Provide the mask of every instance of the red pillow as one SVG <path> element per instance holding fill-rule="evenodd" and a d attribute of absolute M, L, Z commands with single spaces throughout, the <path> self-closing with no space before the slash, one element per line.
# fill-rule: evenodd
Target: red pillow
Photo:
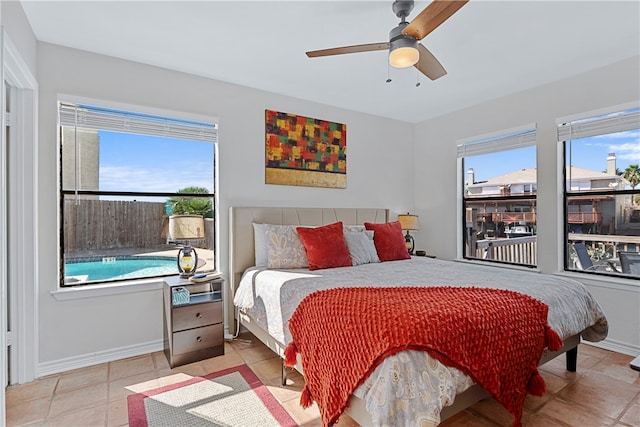
<path fill-rule="evenodd" d="M 364 222 L 365 229 L 374 231 L 374 244 L 380 261 L 402 260 L 411 258 L 408 252 L 400 223 L 396 221 L 395 222 L 379 223 L 380 224 Z"/>
<path fill-rule="evenodd" d="M 342 222 L 338 222 L 324 226 L 312 228 L 304 227 L 297 227 L 296 229 L 303 244 L 306 252 L 309 263 L 309 269 L 312 270 L 337 267 L 352 266 L 352 261 L 344 238 Z"/>

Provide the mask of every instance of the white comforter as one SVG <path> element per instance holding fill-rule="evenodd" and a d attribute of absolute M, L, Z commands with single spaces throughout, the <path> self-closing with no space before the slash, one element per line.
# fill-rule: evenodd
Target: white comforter
<path fill-rule="evenodd" d="M 307 270 L 271 270 L 260 267 L 252 267 L 246 271 L 235 294 L 234 304 L 249 315 L 276 340 L 285 345 L 291 340 L 287 322 L 302 299 L 313 291 L 338 287 L 372 286 L 381 287 L 404 286 L 470 286 L 508 289 L 532 296 L 549 305 L 548 323 L 563 338 L 578 334 L 588 341 L 600 341 L 606 337 L 608 329 L 606 318 L 600 306 L 582 284 L 571 279 L 529 271 L 424 258 L 311 271 Z M 363 399 L 375 425 L 437 425 L 440 420 L 440 412 L 443 407 L 452 404 L 455 396 L 472 385 L 471 379 L 456 369 L 447 367 L 424 352 L 416 351 L 403 351 L 384 360 L 353 394 Z"/>

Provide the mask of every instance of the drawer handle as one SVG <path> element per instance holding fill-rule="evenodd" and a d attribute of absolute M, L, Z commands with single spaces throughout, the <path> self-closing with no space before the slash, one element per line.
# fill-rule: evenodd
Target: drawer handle
<path fill-rule="evenodd" d="M 197 319 L 201 319 L 202 318 L 202 314 L 198 312 L 197 314 L 196 312 L 196 317 Z"/>
<path fill-rule="evenodd" d="M 202 340 L 202 339 L 199 335 L 196 339 L 197 342 L 201 342 Z"/>

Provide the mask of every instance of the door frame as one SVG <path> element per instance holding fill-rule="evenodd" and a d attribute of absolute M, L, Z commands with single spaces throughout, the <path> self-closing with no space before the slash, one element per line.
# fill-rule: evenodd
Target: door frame
<path fill-rule="evenodd" d="M 7 361 L 7 318 L 6 313 L 7 303 L 7 238 L 6 208 L 8 200 L 6 185 L 6 156 L 4 131 L 0 132 L 0 352 L 0 382 L 0 423 L 6 426 L 6 409 L 5 386 L 8 382 L 7 373 L 8 366 Z M 0 27 L 0 69 L 4 69 L 4 30 Z M 1 79 L 0 92 L 0 110 L 4 112 L 5 89 L 4 79 Z M 4 124 L 2 122 L 0 129 L 4 130 Z"/>
<path fill-rule="evenodd" d="M 5 82 L 12 86 L 12 112 L 15 118 L 11 133 L 12 149 L 8 155 L 6 149 L 0 150 L 0 207 L 0 247 L 6 250 L 0 251 L 0 300 L 3 310 L 10 303 L 7 298 L 9 285 L 16 296 L 13 311 L 17 314 L 15 327 L 12 331 L 17 348 L 15 353 L 18 365 L 15 371 L 16 378 L 11 378 L 12 383 L 26 383 L 34 380 L 36 376 L 38 348 L 38 308 L 37 293 L 39 276 L 38 271 L 38 249 L 37 244 L 38 232 L 37 209 L 38 205 L 37 188 L 37 136 L 38 86 L 37 81 L 4 28 L 0 28 L 1 45 L 0 62 L 1 77 L 2 131 L 0 136 L 1 146 L 6 148 Z M 7 328 L 6 317 L 3 313 L 0 320 L 0 341 L 3 353 L 0 377 L 3 385 L 7 383 Z M 0 421 L 6 419 L 4 385 L 0 394 Z M 9 248 L 8 232 L 18 243 Z M 10 217 L 19 219 L 9 227 Z M 24 195 L 20 197 L 9 196 L 14 193 Z M 15 167 L 8 171 L 9 162 Z"/>

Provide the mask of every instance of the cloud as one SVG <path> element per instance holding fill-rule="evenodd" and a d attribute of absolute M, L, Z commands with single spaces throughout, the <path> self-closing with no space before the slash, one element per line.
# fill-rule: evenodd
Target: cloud
<path fill-rule="evenodd" d="M 627 161 L 631 163 L 640 163 L 640 130 L 631 130 L 633 131 L 628 131 L 602 135 L 591 137 L 584 143 L 584 146 L 606 148 L 609 153 L 615 153 L 617 160 Z"/>
<path fill-rule="evenodd" d="M 636 132 L 636 141 L 630 141 L 627 138 L 624 143 L 618 144 L 610 144 L 609 147 L 610 152 L 616 153 L 616 158 L 629 161 L 631 163 L 640 163 L 640 132 Z"/>
<path fill-rule="evenodd" d="M 212 166 L 207 162 L 191 162 L 188 168 L 177 170 L 168 170 L 164 168 L 145 168 L 125 166 L 100 166 L 99 187 L 100 191 L 155 192 L 176 192 L 181 189 L 193 186 L 206 188 L 209 192 L 213 192 Z"/>

